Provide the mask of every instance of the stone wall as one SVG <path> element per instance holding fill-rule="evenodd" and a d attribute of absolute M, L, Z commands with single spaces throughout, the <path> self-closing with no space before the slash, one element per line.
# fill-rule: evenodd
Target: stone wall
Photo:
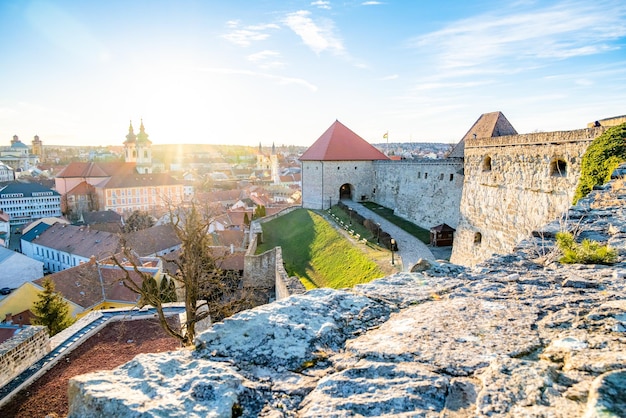
<path fill-rule="evenodd" d="M 352 200 L 357 201 L 371 199 L 374 187 L 373 170 L 373 161 L 302 161 L 302 207 L 312 209 L 328 209 L 330 205 L 336 204 L 339 199 L 341 186 L 345 184 L 351 185 Z"/>
<path fill-rule="evenodd" d="M 1 344 L 0 345 L 0 384 L 1 387 L 18 375 L 44 356 L 49 352 L 49 337 L 46 327 L 42 326 L 29 326 L 22 329 L 17 335 Z"/>
<path fill-rule="evenodd" d="M 525 237 L 533 230 L 550 221 L 561 217 L 570 206 L 579 177 L 582 157 L 587 147 L 606 128 L 593 128 L 573 131 L 540 133 L 468 140 L 465 145 L 465 181 L 460 206 L 460 217 L 451 258 L 452 263 L 471 266 L 489 258 L 493 254 L 504 254 L 510 252 L 516 243 Z"/>
<path fill-rule="evenodd" d="M 459 159 L 451 159 L 441 160 L 424 159 L 415 161 L 375 161 L 373 165 L 374 169 L 374 183 L 375 191 L 372 195 L 372 200 L 381 205 L 394 209 L 396 215 L 403 217 L 426 229 L 444 223 L 456 228 L 459 217 L 459 210 L 463 186 L 463 161 Z"/>
<path fill-rule="evenodd" d="M 259 237 L 263 235 L 256 234 L 252 237 L 250 245 L 244 259 L 244 287 L 268 292 L 273 295 L 276 300 L 282 299 L 294 294 L 300 294 L 305 292 L 305 288 L 297 277 L 289 277 L 283 265 L 282 251 L 282 247 L 276 247 L 261 254 L 255 255 Z"/>

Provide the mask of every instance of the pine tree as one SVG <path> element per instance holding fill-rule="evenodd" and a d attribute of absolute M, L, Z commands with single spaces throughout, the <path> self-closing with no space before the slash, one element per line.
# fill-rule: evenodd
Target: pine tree
<path fill-rule="evenodd" d="M 35 325 L 42 325 L 47 326 L 50 336 L 53 336 L 74 323 L 75 319 L 70 316 L 68 303 L 64 301 L 61 295 L 55 291 L 55 286 L 53 281 L 46 277 L 43 281 L 44 290 L 38 294 L 38 299 L 34 304 L 33 312 L 36 316 L 32 322 Z"/>

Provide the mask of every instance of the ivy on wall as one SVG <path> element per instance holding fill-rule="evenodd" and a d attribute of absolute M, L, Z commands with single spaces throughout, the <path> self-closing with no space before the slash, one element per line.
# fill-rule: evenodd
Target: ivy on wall
<path fill-rule="evenodd" d="M 580 199 L 585 197 L 593 190 L 594 186 L 605 184 L 609 181 L 612 173 L 618 166 L 622 162 L 626 161 L 626 123 L 608 129 L 591 143 L 584 154 L 581 163 L 581 175 L 573 199 L 573 204 L 576 204 Z"/>

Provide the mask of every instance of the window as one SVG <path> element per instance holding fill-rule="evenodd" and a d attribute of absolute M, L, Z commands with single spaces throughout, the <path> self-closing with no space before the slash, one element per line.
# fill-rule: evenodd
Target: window
<path fill-rule="evenodd" d="M 483 158 L 482 171 L 484 172 L 491 171 L 492 169 L 492 160 L 490 156 L 485 156 L 484 160 Z"/>
<path fill-rule="evenodd" d="M 553 160 L 550 164 L 550 176 L 557 177 L 565 177 L 567 174 L 567 163 L 562 159 L 558 158 Z"/>
<path fill-rule="evenodd" d="M 428 177 L 428 173 L 424 173 L 424 179 L 427 179 Z"/>
<path fill-rule="evenodd" d="M 449 177 L 449 181 L 453 181 L 454 175 L 453 173 L 450 173 Z"/>
<path fill-rule="evenodd" d="M 421 179 L 421 172 L 417 172 L 417 179 Z"/>
<path fill-rule="evenodd" d="M 476 232 L 474 235 L 474 245 L 480 245 L 482 241 L 482 234 L 480 232 Z"/>

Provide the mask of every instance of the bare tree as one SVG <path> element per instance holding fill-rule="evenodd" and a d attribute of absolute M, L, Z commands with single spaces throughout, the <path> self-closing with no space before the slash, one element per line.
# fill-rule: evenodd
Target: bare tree
<path fill-rule="evenodd" d="M 159 286 L 149 281 L 153 278 L 141 270 L 131 248 L 124 246 L 122 260 L 119 255 L 113 257 L 115 263 L 126 272 L 123 282 L 126 287 L 140 295 L 140 303 L 152 305 L 156 308 L 160 323 L 167 333 L 180 341 L 183 346 L 192 345 L 196 334 L 196 324 L 206 320 L 219 320 L 240 310 L 251 307 L 250 299 L 239 288 L 239 277 L 221 269 L 220 265 L 225 256 L 225 251 L 215 251 L 215 247 L 211 247 L 211 237 L 208 233 L 208 228 L 212 218 L 211 213 L 201 209 L 194 202 L 187 208 L 179 208 L 175 211 L 170 210 L 170 220 L 182 245 L 180 256 L 174 258 L 170 255 L 161 257 L 164 262 L 173 263 L 177 271 L 173 278 L 179 302 L 184 302 L 186 318 L 180 330 L 168 323 L 162 306 L 167 299 L 168 286 Z M 132 270 L 142 278 L 138 282 L 132 280 L 128 267 L 130 263 Z"/>

